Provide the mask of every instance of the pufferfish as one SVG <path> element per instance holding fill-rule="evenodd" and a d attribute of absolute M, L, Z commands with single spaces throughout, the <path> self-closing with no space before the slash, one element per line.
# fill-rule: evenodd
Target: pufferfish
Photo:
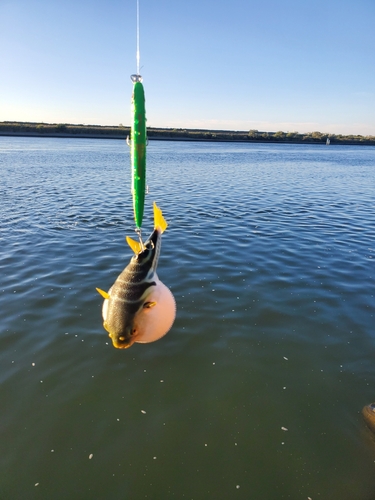
<path fill-rule="evenodd" d="M 112 287 L 106 292 L 97 288 L 97 290 L 105 299 L 102 307 L 103 325 L 109 334 L 115 348 L 125 349 L 136 343 L 147 343 L 155 341 L 164 336 L 172 327 L 176 314 L 176 305 L 175 300 L 170 290 L 159 279 L 156 272 L 161 246 L 161 235 L 165 231 L 167 224 L 160 210 L 154 202 L 154 230 L 144 245 L 128 237 L 126 238 L 129 245 L 135 253 L 127 266 L 118 277 Z"/>

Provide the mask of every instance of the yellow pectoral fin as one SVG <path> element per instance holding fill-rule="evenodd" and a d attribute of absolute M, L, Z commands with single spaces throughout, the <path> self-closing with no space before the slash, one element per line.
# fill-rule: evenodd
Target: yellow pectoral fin
<path fill-rule="evenodd" d="M 96 288 L 97 292 L 105 299 L 109 299 L 110 297 L 110 295 L 106 292 L 98 288 Z"/>
<path fill-rule="evenodd" d="M 159 227 L 162 233 L 164 232 L 168 225 L 162 214 L 161 208 L 157 207 L 157 206 L 155 202 L 154 203 L 154 226 L 155 228 Z"/>
<path fill-rule="evenodd" d="M 158 303 L 154 301 L 151 301 L 144 303 L 143 308 L 151 308 L 155 306 Z"/>
<path fill-rule="evenodd" d="M 138 242 L 127 236 L 126 239 L 127 242 L 130 247 L 136 255 L 140 253 L 142 250 L 142 246 L 140 242 Z"/>

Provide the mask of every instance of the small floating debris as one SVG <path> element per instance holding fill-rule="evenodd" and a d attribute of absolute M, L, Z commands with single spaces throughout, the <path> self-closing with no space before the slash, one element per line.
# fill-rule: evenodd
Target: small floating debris
<path fill-rule="evenodd" d="M 284 360 L 288 360 L 288 358 L 284 356 L 283 358 Z"/>
<path fill-rule="evenodd" d="M 240 485 L 236 485 L 236 489 L 239 489 L 240 487 Z"/>
<path fill-rule="evenodd" d="M 41 483 L 38 482 L 37 484 L 36 482 L 34 486 L 37 486 Z"/>
<path fill-rule="evenodd" d="M 281 429 L 281 430 L 285 431 L 289 431 L 288 430 L 287 428 L 282 426 Z"/>
<path fill-rule="evenodd" d="M 141 410 L 142 415 L 143 414 L 146 414 L 146 411 L 145 410 Z"/>
<path fill-rule="evenodd" d="M 34 361 L 32 364 L 33 368 L 35 365 Z"/>
<path fill-rule="evenodd" d="M 93 457 L 93 454 L 90 454 L 89 457 L 90 461 Z"/>

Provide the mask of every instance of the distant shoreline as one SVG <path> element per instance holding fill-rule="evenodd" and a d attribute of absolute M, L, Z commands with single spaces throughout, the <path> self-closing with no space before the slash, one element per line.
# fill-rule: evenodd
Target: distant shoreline
<path fill-rule="evenodd" d="M 331 145 L 339 144 L 352 145 L 370 145 L 375 146 L 375 136 L 330 134 L 315 132 L 300 134 L 296 132 L 264 132 L 256 130 L 244 131 L 209 130 L 202 129 L 160 128 L 148 127 L 147 132 L 148 140 L 187 141 L 213 142 L 270 143 L 313 144 L 325 144 L 328 137 Z M 124 140 L 131 135 L 130 127 L 120 125 L 114 126 L 59 124 L 20 122 L 10 122 L 0 122 L 0 136 L 46 137 L 65 138 L 86 138 Z"/>

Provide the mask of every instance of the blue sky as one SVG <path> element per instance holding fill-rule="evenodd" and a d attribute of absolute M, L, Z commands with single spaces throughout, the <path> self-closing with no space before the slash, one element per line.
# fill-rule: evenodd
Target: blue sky
<path fill-rule="evenodd" d="M 375 0 L 266 0 L 233 0 L 225 2 L 214 0 L 140 0 L 140 31 L 141 71 L 145 88 L 148 126 L 244 130 L 255 129 L 269 131 L 316 131 L 349 134 L 375 135 Z M 0 120 L 113 125 L 130 125 L 131 73 L 136 72 L 136 0 L 0 0 Z"/>

